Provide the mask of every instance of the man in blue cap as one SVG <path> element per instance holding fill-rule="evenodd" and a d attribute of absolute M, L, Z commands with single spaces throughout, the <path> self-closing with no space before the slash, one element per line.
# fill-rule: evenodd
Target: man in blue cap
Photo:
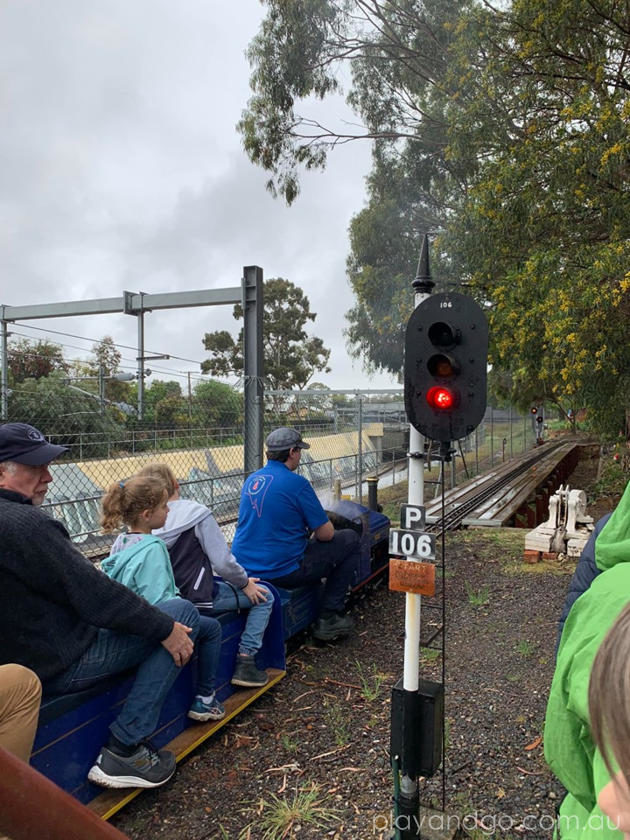
<path fill-rule="evenodd" d="M 322 579 L 326 578 L 321 611 L 313 631 L 314 637 L 326 642 L 347 635 L 353 627 L 351 617 L 345 614 L 345 602 L 360 561 L 360 537 L 351 529 L 335 530 L 308 480 L 296 473 L 302 450 L 311 448 L 295 429 L 281 427 L 271 432 L 266 439 L 267 465 L 248 477 L 242 489 L 238 521 L 232 552 L 249 574 L 269 581 L 278 586 L 291 588 L 307 585 L 319 585 Z"/>
<path fill-rule="evenodd" d="M 66 447 L 50 443 L 36 428 L 24 423 L 0 424 L 0 664 L 17 663 L 33 670 L 43 683 L 44 696 L 80 691 L 114 674 L 137 668 L 134 684 L 117 718 L 111 723 L 108 744 L 103 747 L 87 778 L 108 788 L 155 787 L 167 781 L 175 772 L 175 756 L 167 750 L 157 751 L 144 741 L 156 728 L 162 704 L 180 669 L 190 658 L 199 629 L 199 614 L 190 602 L 177 598 L 155 607 L 103 574 L 74 547 L 63 524 L 39 510 L 52 477 L 49 463 L 67 451 Z"/>

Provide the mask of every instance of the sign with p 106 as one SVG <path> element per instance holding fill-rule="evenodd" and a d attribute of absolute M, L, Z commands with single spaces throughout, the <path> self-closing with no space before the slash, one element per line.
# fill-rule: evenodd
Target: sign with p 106
<path fill-rule="evenodd" d="M 419 560 L 435 560 L 435 537 L 436 536 L 418 531 L 398 529 L 390 529 L 389 546 L 389 553 L 392 555 L 402 555 L 408 557 L 416 558 Z"/>

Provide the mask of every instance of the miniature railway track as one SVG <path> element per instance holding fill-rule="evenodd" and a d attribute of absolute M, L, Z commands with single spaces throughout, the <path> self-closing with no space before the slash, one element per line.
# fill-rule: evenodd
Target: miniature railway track
<path fill-rule="evenodd" d="M 481 518 L 473 514 L 499 509 L 502 503 L 514 500 L 514 506 L 518 504 L 519 496 L 535 487 L 537 479 L 544 483 L 546 476 L 544 470 L 538 478 L 533 471 L 541 462 L 549 462 L 552 467 L 562 460 L 560 450 L 564 449 L 567 455 L 575 444 L 572 442 L 560 441 L 553 442 L 523 458 L 515 465 L 489 472 L 445 494 L 442 513 L 442 501 L 441 497 L 427 505 L 427 531 L 438 535 L 445 531 L 455 530 L 464 524 L 483 524 Z M 488 518 L 485 524 L 490 525 L 502 524 L 499 520 Z"/>

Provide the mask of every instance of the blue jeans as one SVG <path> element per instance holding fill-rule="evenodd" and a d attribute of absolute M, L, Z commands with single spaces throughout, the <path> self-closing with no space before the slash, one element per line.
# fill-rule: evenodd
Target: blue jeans
<path fill-rule="evenodd" d="M 347 595 L 352 586 L 361 558 L 361 543 L 359 535 L 351 529 L 341 529 L 334 532 L 333 539 L 327 542 L 311 539 L 308 543 L 298 570 L 277 578 L 267 578 L 275 585 L 291 588 L 307 585 L 319 584 L 322 578 L 326 578 L 322 603 L 322 610 L 337 612 L 343 611 Z"/>
<path fill-rule="evenodd" d="M 203 610 L 203 615 L 211 615 L 221 612 L 248 610 L 245 627 L 240 640 L 238 652 L 242 654 L 253 655 L 262 647 L 263 636 L 270 619 L 274 598 L 270 591 L 264 586 L 267 600 L 258 604 L 253 604 L 243 592 L 223 581 L 215 580 L 216 590 L 213 596 L 213 605 L 211 609 Z"/>
<path fill-rule="evenodd" d="M 44 687 L 47 694 L 64 694 L 83 690 L 113 675 L 137 667 L 135 680 L 120 713 L 110 727 L 112 734 L 123 743 L 133 745 L 150 736 L 156 728 L 164 700 L 180 671 L 169 652 L 159 643 L 142 637 L 101 628 L 93 642 L 78 661 L 63 673 L 46 682 Z M 221 627 L 215 619 L 200 615 L 194 605 L 180 597 L 156 605 L 175 620 L 193 629 L 191 635 L 198 653 L 198 667 L 199 675 L 197 693 L 206 696 L 212 693 L 220 653 Z"/>

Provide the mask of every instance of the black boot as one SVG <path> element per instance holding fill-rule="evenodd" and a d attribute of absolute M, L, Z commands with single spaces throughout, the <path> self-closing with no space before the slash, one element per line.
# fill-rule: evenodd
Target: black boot
<path fill-rule="evenodd" d="M 259 687 L 263 686 L 268 682 L 269 678 L 266 671 L 258 669 L 255 663 L 254 655 L 243 655 L 239 654 L 237 657 L 237 663 L 231 681 L 232 684 L 246 687 Z"/>
<path fill-rule="evenodd" d="M 313 631 L 314 638 L 323 641 L 329 641 L 347 636 L 351 631 L 353 627 L 353 623 L 352 618 L 348 615 L 341 615 L 337 613 L 333 613 L 329 615 L 322 615 L 315 623 Z"/>

